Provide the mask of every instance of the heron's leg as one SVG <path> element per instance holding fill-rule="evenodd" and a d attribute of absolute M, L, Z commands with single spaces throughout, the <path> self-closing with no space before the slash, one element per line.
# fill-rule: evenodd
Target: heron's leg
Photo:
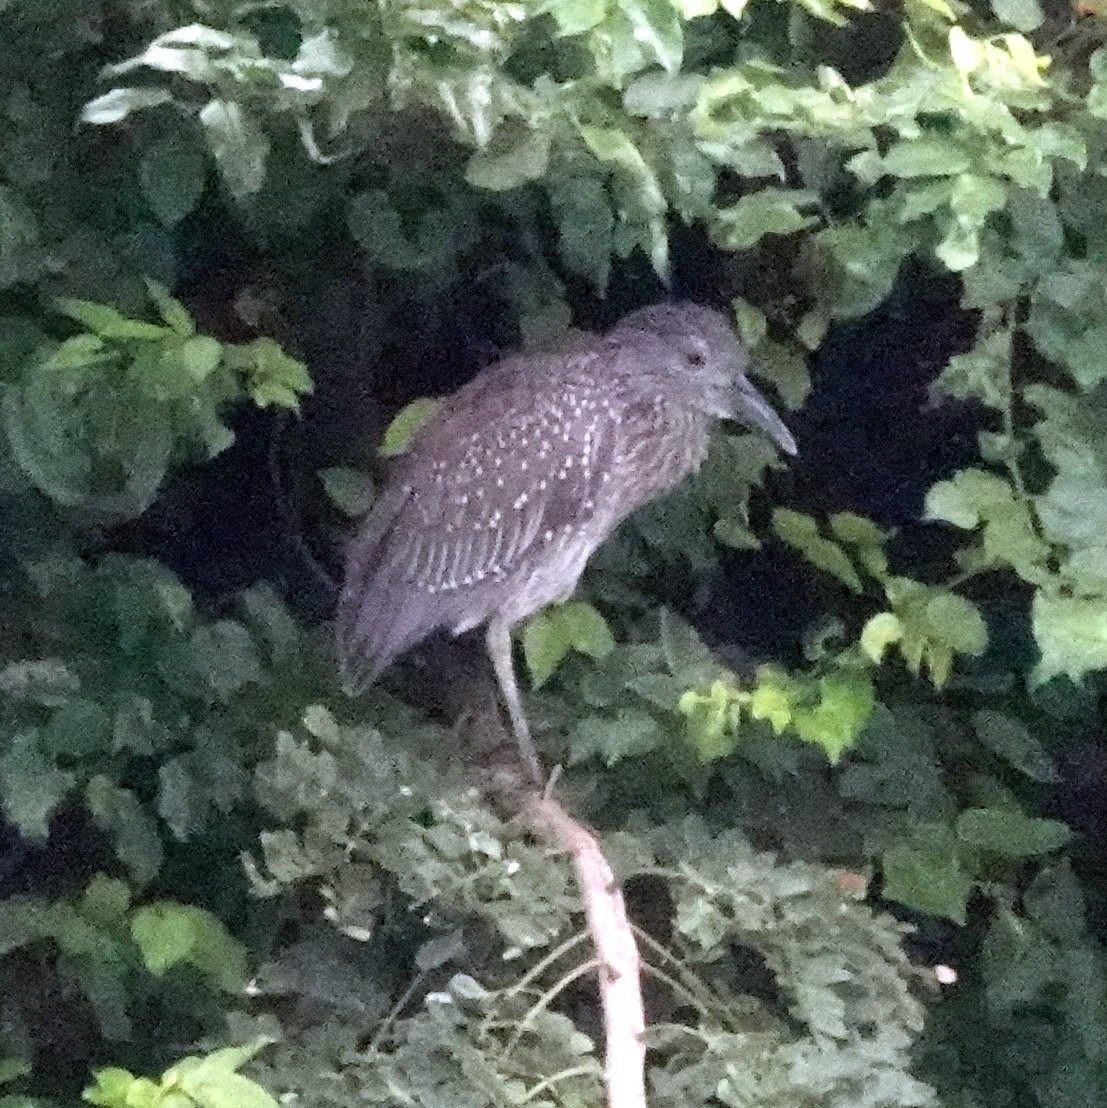
<path fill-rule="evenodd" d="M 541 764 L 531 738 L 528 724 L 523 709 L 513 666 L 511 637 L 509 626 L 494 617 L 487 625 L 486 646 L 510 717 L 515 738 L 521 754 L 536 783 L 541 784 L 544 778 Z"/>

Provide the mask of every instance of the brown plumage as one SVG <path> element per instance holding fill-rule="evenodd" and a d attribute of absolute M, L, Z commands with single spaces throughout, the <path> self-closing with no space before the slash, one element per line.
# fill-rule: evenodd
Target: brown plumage
<path fill-rule="evenodd" d="M 767 431 L 784 450 L 795 453 L 795 441 L 765 400 L 745 379 L 746 356 L 720 312 L 690 304 L 666 304 L 631 313 L 606 335 L 580 343 L 569 354 L 512 356 L 491 366 L 452 396 L 412 441 L 350 547 L 337 617 L 337 637 L 344 679 L 351 692 L 363 690 L 397 657 L 440 627 L 458 634 L 487 622 L 489 649 L 520 746 L 534 773 L 539 773 L 510 659 L 510 628 L 547 604 L 569 598 L 590 556 L 628 514 L 698 470 L 706 454 L 712 420 L 734 417 Z"/>

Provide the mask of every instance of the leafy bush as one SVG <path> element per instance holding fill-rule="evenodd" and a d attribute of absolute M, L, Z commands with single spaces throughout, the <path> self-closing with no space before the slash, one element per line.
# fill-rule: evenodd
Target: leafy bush
<path fill-rule="evenodd" d="M 794 414 L 801 459 L 786 470 L 758 438 L 719 430 L 708 464 L 684 489 L 638 513 L 592 562 L 579 600 L 536 617 L 521 633 L 540 747 L 566 766 L 564 792 L 618 860 L 650 969 L 650 1078 L 656 1104 L 1107 1104 L 1107 962 L 1103 952 L 1104 674 L 1107 670 L 1107 144 L 1107 33 L 1098 13 L 1030 0 L 911 0 L 875 11 L 865 0 L 417 0 L 406 4 L 15 3 L 0 6 L 0 416 L 0 497 L 5 515 L 0 762 L 0 1107 L 69 1101 L 264 1105 L 286 1092 L 313 1103 L 597 1104 L 596 1016 L 568 869 L 520 834 L 468 780 L 448 710 L 462 678 L 423 696 L 416 678 L 353 704 L 338 693 L 311 562 L 334 563 L 345 520 L 371 500 L 378 441 L 393 454 L 440 394 L 503 348 L 557 343 L 571 323 L 599 327 L 664 290 L 730 305 L 758 372 Z M 942 993 L 927 968 L 940 962 L 960 977 Z"/>

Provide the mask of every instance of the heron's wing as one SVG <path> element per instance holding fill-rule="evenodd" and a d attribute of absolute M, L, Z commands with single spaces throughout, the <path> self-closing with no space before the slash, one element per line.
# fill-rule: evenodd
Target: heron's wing
<path fill-rule="evenodd" d="M 529 565 L 541 570 L 545 559 L 573 528 L 587 527 L 602 503 L 603 477 L 615 439 L 607 412 L 588 390 L 587 358 L 576 356 L 500 364 L 461 391 L 415 440 L 350 548 L 337 622 L 339 648 L 347 684 L 357 689 L 372 680 L 397 656 L 438 627 L 479 624 L 507 600 L 496 588 Z"/>

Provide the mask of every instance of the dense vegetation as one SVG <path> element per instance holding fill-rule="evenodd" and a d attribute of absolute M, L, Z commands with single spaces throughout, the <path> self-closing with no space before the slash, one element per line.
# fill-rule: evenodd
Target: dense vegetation
<path fill-rule="evenodd" d="M 472 785 L 489 688 L 465 644 L 404 665 L 362 702 L 340 693 L 327 627 L 342 544 L 383 466 L 419 413 L 405 404 L 453 388 L 502 350 L 541 346 L 666 293 L 732 307 L 761 379 L 788 410 L 802 453 L 785 467 L 762 439 L 721 428 L 706 469 L 687 487 L 636 515 L 593 561 L 578 602 L 540 616 L 521 634 L 538 741 L 569 807 L 597 828 L 624 882 L 647 963 L 651 1098 L 655 1106 L 1107 1106 L 1107 179 L 1107 30 L 1097 11 L 1047 0 L 288 0 L 7 0 L 0 3 L 0 488 L 4 523 L 0 765 L 0 1105 L 265 1106 L 601 1104 L 596 1006 L 577 892 L 566 862 L 530 839 Z"/>

